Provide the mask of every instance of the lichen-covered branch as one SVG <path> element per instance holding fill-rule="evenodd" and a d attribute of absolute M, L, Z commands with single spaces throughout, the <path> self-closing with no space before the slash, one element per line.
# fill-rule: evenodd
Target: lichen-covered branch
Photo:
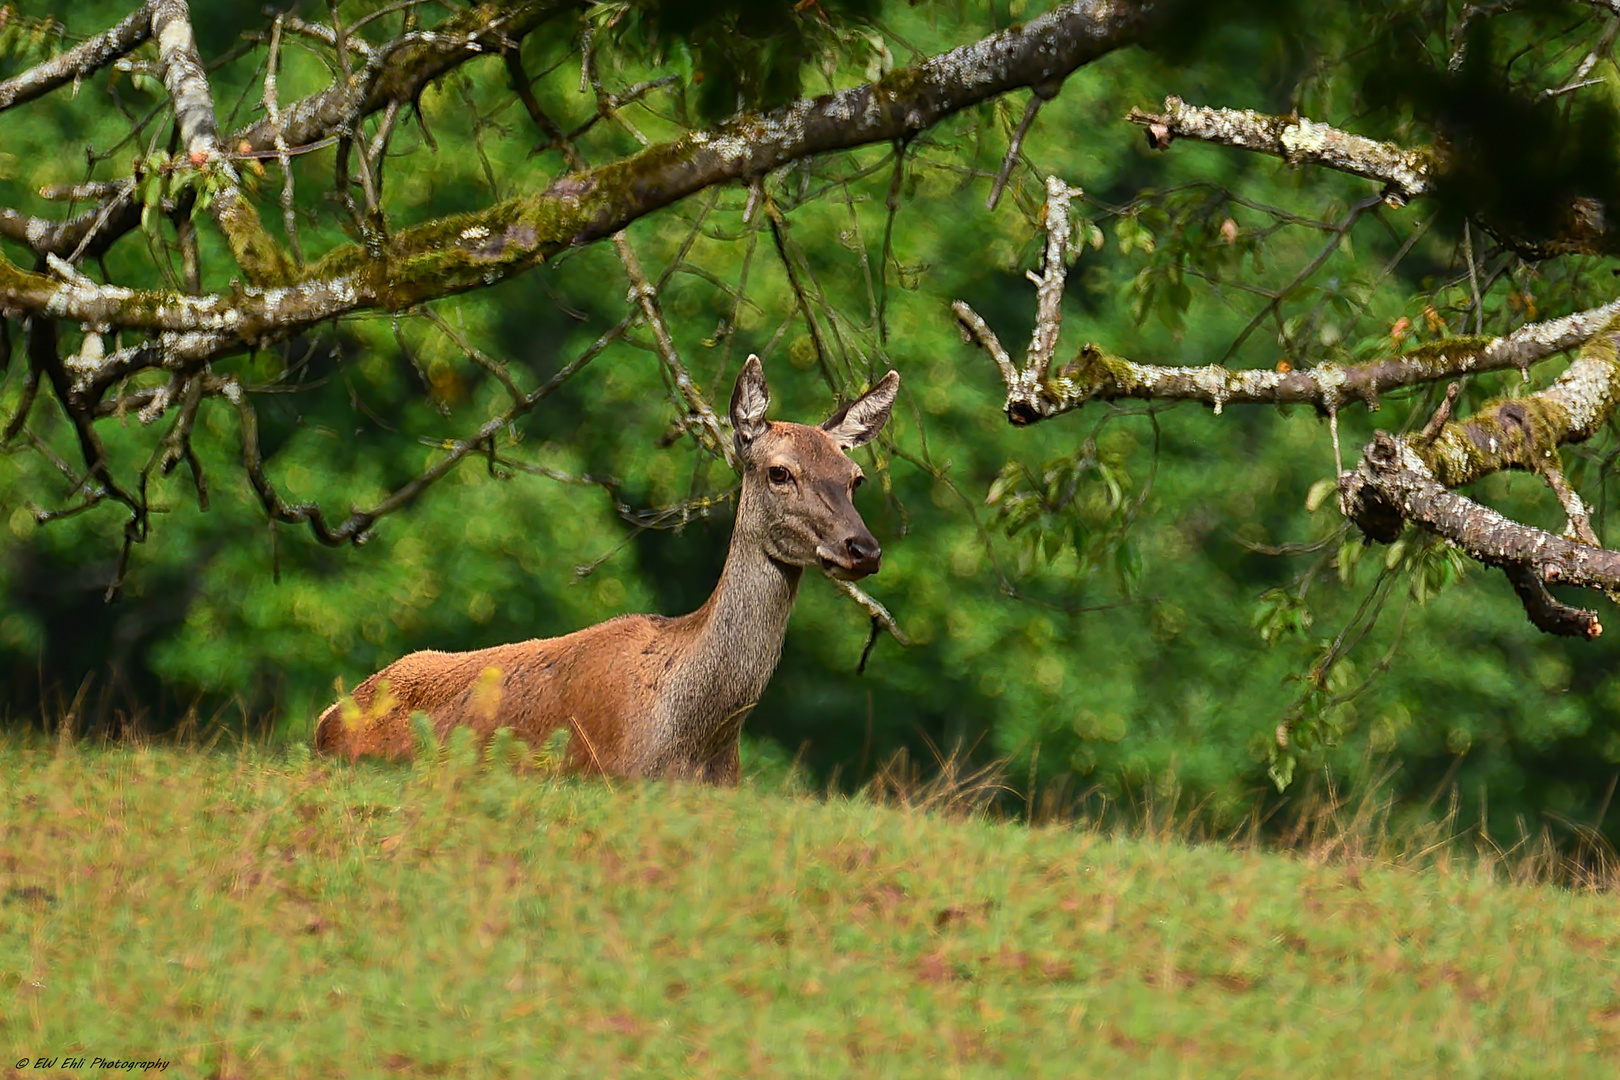
<path fill-rule="evenodd" d="M 153 32 L 158 42 L 160 62 L 165 86 L 172 100 L 183 153 L 194 165 L 201 166 L 221 157 L 213 100 L 204 68 L 196 50 L 187 0 L 154 0 L 152 15 Z"/>
<path fill-rule="evenodd" d="M 230 335 L 240 348 L 279 338 L 292 331 L 363 305 L 372 294 L 367 290 L 370 277 L 319 279 L 284 288 L 245 287 L 233 294 L 213 294 L 194 297 L 185 294 L 102 285 L 76 272 L 70 264 L 51 256 L 50 275 L 21 270 L 0 255 L 0 311 L 14 317 L 37 315 L 69 319 L 103 330 L 116 329 L 202 333 Z M 133 374 L 134 367 L 119 374 Z"/>
<path fill-rule="evenodd" d="M 990 354 L 1010 391 L 1019 382 L 1020 372 L 1012 362 L 1011 358 L 997 336 L 984 319 L 965 302 L 959 300 L 952 303 L 952 310 L 957 319 L 965 341 L 978 344 Z"/>
<path fill-rule="evenodd" d="M 1041 274 L 1027 274 L 1037 290 L 1037 314 L 1028 351 L 1027 369 L 1037 383 L 1045 381 L 1060 335 L 1062 320 L 1061 306 L 1066 280 L 1068 248 L 1072 232 L 1069 211 L 1071 199 L 1082 193 L 1055 176 L 1049 176 L 1046 181 L 1045 224 L 1047 235 Z"/>
<path fill-rule="evenodd" d="M 1505 569 L 1533 624 L 1547 632 L 1595 638 L 1602 630 L 1595 613 L 1564 605 L 1545 591 L 1549 581 L 1614 591 L 1620 583 L 1620 554 L 1599 547 L 1582 500 L 1563 480 L 1558 447 L 1589 438 L 1610 418 L 1620 397 L 1620 301 L 1564 318 L 1525 326 L 1501 339 L 1453 338 L 1377 362 L 1346 367 L 1326 363 L 1304 371 L 1234 371 L 1218 365 L 1183 367 L 1140 364 L 1107 354 L 1091 343 L 1053 377 L 1047 368 L 1060 326 L 1061 273 L 1053 287 L 1053 257 L 1061 261 L 1068 236 L 1066 185 L 1048 181 L 1046 275 L 1029 275 L 1041 293 L 1026 367 L 1016 369 L 993 331 L 968 305 L 958 300 L 952 307 L 965 336 L 990 351 L 1007 388 L 1005 411 L 1013 424 L 1028 424 L 1075 408 L 1093 399 L 1203 400 L 1218 411 L 1228 403 L 1312 403 L 1334 416 L 1342 405 L 1357 399 L 1376 409 L 1379 391 L 1508 367 L 1521 368 L 1580 344 L 1580 354 L 1550 386 L 1538 393 L 1489 401 L 1465 421 L 1450 419 L 1458 385 L 1453 383 L 1438 414 L 1420 432 L 1400 440 L 1380 432 L 1355 470 L 1340 477 L 1341 505 L 1370 538 L 1388 543 L 1413 521 L 1483 562 Z M 1506 467 L 1540 472 L 1565 508 L 1570 536 L 1561 537 L 1511 520 L 1449 490 Z"/>
<path fill-rule="evenodd" d="M 1610 591 L 1620 588 L 1620 552 L 1598 547 L 1519 523 L 1452 491 L 1430 475 L 1424 461 L 1412 446 L 1380 431 L 1365 451 L 1361 465 L 1340 482 L 1349 514 L 1370 538 L 1391 543 L 1408 520 L 1451 542 L 1476 560 L 1506 570 L 1537 627 L 1552 632 L 1595 638 L 1602 630 L 1595 615 L 1562 605 L 1545 594 L 1544 584 L 1554 583 Z"/>
<path fill-rule="evenodd" d="M 1398 207 L 1421 195 L 1433 195 L 1450 165 L 1443 143 L 1428 147 L 1405 147 L 1360 136 L 1297 116 L 1275 116 L 1254 111 L 1188 105 L 1177 96 L 1168 96 L 1161 114 L 1133 108 L 1126 119 L 1146 127 L 1149 145 L 1163 151 L 1178 137 L 1279 156 L 1292 165 L 1316 165 L 1381 182 L 1385 201 Z M 1620 244 L 1620 233 L 1608 227 L 1608 214 L 1601 200 L 1585 194 L 1567 198 L 1561 223 L 1546 233 L 1526 234 L 1524 225 L 1493 208 L 1473 208 L 1470 213 L 1479 226 L 1524 258 L 1537 259 L 1572 253 L 1612 255 Z M 1450 193 L 1468 201 L 1465 185 L 1453 185 Z"/>
<path fill-rule="evenodd" d="M 1620 299 L 1598 308 L 1525 326 L 1499 338 L 1455 337 L 1428 344 L 1402 354 L 1347 367 L 1329 362 L 1299 370 L 1233 369 L 1220 365 L 1183 366 L 1142 363 L 1117 356 L 1090 342 L 1054 375 L 1032 362 L 1019 371 L 988 324 L 962 300 L 952 306 L 965 336 L 985 348 L 995 361 L 1008 391 L 1004 409 L 1013 424 L 1028 424 L 1077 409 L 1094 400 L 1197 401 L 1220 409 L 1233 404 L 1310 404 L 1330 412 L 1357 401 L 1377 409 L 1380 394 L 1392 389 L 1427 384 L 1465 375 L 1512 368 L 1522 369 L 1587 342 L 1620 314 Z M 1584 381 L 1573 399 L 1567 389 L 1571 380 L 1607 380 L 1611 365 L 1592 359 L 1574 368 L 1555 384 L 1554 405 L 1569 409 L 1591 389 Z M 1458 457 L 1467 448 L 1456 443 L 1457 433 L 1448 427 L 1432 442 L 1442 454 Z M 1034 339 L 1044 344 L 1048 327 L 1054 335 L 1058 324 L 1042 304 Z M 1581 422 L 1590 424 L 1592 414 L 1583 408 Z"/>
<path fill-rule="evenodd" d="M 1381 182 L 1396 201 L 1403 203 L 1429 192 L 1442 161 L 1434 150 L 1406 148 L 1349 133 L 1302 117 L 1270 115 L 1253 111 L 1189 105 L 1174 95 L 1166 97 L 1162 114 L 1132 108 L 1128 119 L 1147 128 L 1150 145 L 1162 151 L 1176 138 L 1188 138 L 1281 157 L 1291 165 L 1318 165 Z"/>
<path fill-rule="evenodd" d="M 1566 518 L 1565 535 L 1582 542 L 1596 546 L 1602 545 L 1591 524 L 1591 513 L 1578 493 L 1568 484 L 1563 475 L 1561 465 L 1555 455 L 1550 456 L 1540 464 L 1539 471 L 1565 512 Z"/>
<path fill-rule="evenodd" d="M 1467 419 L 1449 421 L 1431 439 L 1411 438 L 1407 442 L 1435 480 L 1447 487 L 1459 487 L 1507 467 L 1541 472 L 1549 462 L 1556 467 L 1558 446 L 1588 440 L 1611 415 L 1620 396 L 1620 357 L 1615 346 L 1620 324 L 1612 320 L 1588 340 L 1568 369 L 1544 390 L 1522 397 L 1504 397 L 1488 402 Z"/>
<path fill-rule="evenodd" d="M 588 6 L 579 0 L 485 0 L 458 11 L 436 27 L 404 34 L 367 54 L 365 65 L 346 82 L 340 82 L 283 108 L 277 124 L 266 118 L 242 130 L 232 139 L 249 143 L 256 151 L 272 148 L 277 134 L 294 147 L 318 140 L 386 107 L 390 102 L 413 103 L 429 83 L 471 58 L 502 53 L 551 17 Z"/>
<path fill-rule="evenodd" d="M 197 53 L 187 0 L 156 0 L 152 6 L 152 30 L 157 41 L 164 82 L 173 103 L 183 153 L 188 166 L 214 175 L 220 187 L 209 202 L 209 209 L 229 242 L 234 257 L 250 281 L 260 284 L 279 284 L 289 281 L 298 269 L 267 235 L 256 210 L 243 193 L 237 172 L 221 149 L 212 95 L 205 70 Z"/>
<path fill-rule="evenodd" d="M 580 0 L 485 0 L 456 12 L 432 30 L 418 30 L 399 36 L 368 55 L 366 66 L 348 83 L 337 83 L 283 108 L 275 123 L 268 117 L 231 134 L 224 142 L 232 152 L 275 153 L 277 136 L 290 148 L 308 145 L 358 124 L 361 119 L 394 103 L 414 102 L 430 82 L 470 59 L 499 52 L 512 46 L 550 17 L 582 7 Z M 24 215 L 10 209 L 0 209 L 0 235 L 31 247 L 38 255 L 98 257 L 120 238 L 139 226 L 141 208 L 129 189 L 72 218 L 56 222 Z"/>
<path fill-rule="evenodd" d="M 966 339 L 979 343 L 994 359 L 1007 387 L 1006 413 L 1015 425 L 1042 418 L 1041 405 L 1049 379 L 1051 361 L 1059 339 L 1062 322 L 1061 307 L 1067 271 L 1067 253 L 1072 231 L 1069 215 L 1070 200 L 1081 192 L 1054 175 L 1046 179 L 1047 200 L 1043 212 L 1047 236 L 1041 273 L 1028 272 L 1027 276 L 1037 289 L 1037 312 L 1023 370 L 1017 369 L 989 325 L 965 301 L 954 301 L 952 308 Z"/>
<path fill-rule="evenodd" d="M 567 248 L 611 235 L 631 222 L 708 186 L 760 174 L 793 159 L 894 139 L 925 128 L 951 113 L 1016 87 L 1052 82 L 1081 64 L 1135 39 L 1147 22 L 1137 6 L 1074 0 L 1037 19 L 864 85 L 795 104 L 769 114 L 743 114 L 715 128 L 650 148 L 634 157 L 563 177 L 543 192 L 513 199 L 477 213 L 451 216 L 394 233 L 380 250 L 344 246 L 304 270 L 295 285 L 245 288 L 230 296 L 187 297 L 94 285 L 86 279 L 57 280 L 0 263 L 0 309 L 17 313 L 44 312 L 101 327 L 231 335 L 243 347 L 258 346 L 325 319 L 364 309 L 402 310 L 425 301 L 492 284 Z M 283 111 L 284 126 L 295 126 L 311 110 L 302 103 Z M 511 9 L 538 20 L 548 5 L 524 4 Z"/>
<path fill-rule="evenodd" d="M 577 201 L 587 225 L 574 239 L 576 244 L 612 234 L 636 218 L 714 184 L 757 176 L 799 158 L 910 137 L 956 112 L 1017 88 L 1057 82 L 1081 65 L 1140 39 L 1155 12 L 1150 5 L 1087 0 L 1070 0 L 1042 16 L 863 85 L 795 103 L 772 113 L 740 115 L 709 131 L 693 133 L 673 143 L 654 146 L 632 158 L 558 180 L 547 194 L 555 200 Z"/>
<path fill-rule="evenodd" d="M 1370 539 L 1391 543 L 1409 520 L 1447 539 L 1478 560 L 1505 569 L 1533 624 L 1547 632 L 1594 638 L 1602 631 L 1595 613 L 1563 605 L 1545 592 L 1546 583 L 1559 583 L 1614 592 L 1620 587 L 1620 553 L 1599 547 L 1582 500 L 1563 480 L 1558 447 L 1590 438 L 1611 415 L 1620 396 L 1620 319 L 1612 319 L 1585 344 L 1575 361 L 1552 385 L 1539 393 L 1490 401 L 1468 419 L 1428 426 L 1422 433 L 1401 440 L 1380 431 L 1365 451 L 1360 465 L 1340 480 L 1346 512 Z M 1569 535 L 1560 536 L 1515 522 L 1448 489 L 1510 467 L 1542 473 L 1567 513 Z"/>
<path fill-rule="evenodd" d="M 33 100 L 56 88 L 85 78 L 119 57 L 129 53 L 146 40 L 152 32 L 153 11 L 159 0 L 149 0 L 110 29 L 81 42 L 11 78 L 0 81 L 0 112 Z"/>

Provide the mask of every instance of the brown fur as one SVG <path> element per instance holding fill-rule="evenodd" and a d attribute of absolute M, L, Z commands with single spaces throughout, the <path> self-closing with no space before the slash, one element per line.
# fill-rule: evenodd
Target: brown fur
<path fill-rule="evenodd" d="M 559 728 L 569 731 L 568 766 L 620 776 L 670 776 L 730 784 L 738 780 L 738 740 L 742 724 L 774 672 L 803 566 L 818 566 L 848 579 L 876 572 L 882 554 L 850 499 L 861 472 L 843 451 L 871 439 L 887 419 L 899 380 L 893 373 L 821 427 L 764 421 L 768 396 L 757 358 L 750 357 L 733 395 L 732 417 L 743 467 L 743 484 L 727 563 L 713 594 L 699 610 L 683 617 L 626 615 L 568 635 L 457 653 L 413 652 L 369 678 L 322 714 L 316 727 L 315 749 L 351 757 L 411 758 L 416 748 L 410 715 L 425 712 L 441 740 L 455 727 L 468 726 L 482 742 L 504 726 L 536 748 Z"/>

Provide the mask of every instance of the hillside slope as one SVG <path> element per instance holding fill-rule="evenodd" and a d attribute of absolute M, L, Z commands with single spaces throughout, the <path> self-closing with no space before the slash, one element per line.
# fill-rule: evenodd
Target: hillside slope
<path fill-rule="evenodd" d="M 166 1076 L 581 1075 L 1308 1077 L 1371 1076 L 1613 1077 L 1620 1066 L 1620 910 L 1613 897 L 1503 884 L 1477 868 L 1410 870 L 1372 863 L 1324 865 L 1259 852 L 1115 838 L 1084 830 L 963 821 L 849 801 L 681 786 L 564 781 L 459 763 L 426 769 L 354 768 L 253 753 L 77 750 L 11 743 L 0 758 L 0 1075 L 52 1075 L 13 1060 L 71 1053 L 170 1061 Z"/>

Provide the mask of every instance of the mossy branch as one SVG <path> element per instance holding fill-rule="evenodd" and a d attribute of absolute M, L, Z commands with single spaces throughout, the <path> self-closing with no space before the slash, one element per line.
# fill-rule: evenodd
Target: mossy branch
<path fill-rule="evenodd" d="M 1547 632 L 1592 639 L 1603 631 L 1595 613 L 1561 604 L 1546 592 L 1545 585 L 1554 583 L 1613 592 L 1620 588 L 1620 553 L 1525 525 L 1450 490 L 1428 473 L 1425 463 L 1409 444 L 1380 431 L 1367 449 L 1360 467 L 1340 481 L 1350 515 L 1372 539 L 1391 543 L 1408 520 L 1440 536 L 1476 560 L 1505 570 L 1534 625 Z"/>
<path fill-rule="evenodd" d="M 593 169 L 569 174 L 539 193 L 525 195 L 475 213 L 455 215 L 396 232 L 378 252 L 354 244 L 333 251 L 285 285 L 252 285 L 231 294 L 198 297 L 97 285 L 76 276 L 60 281 L 0 262 L 0 308 L 20 314 L 44 312 L 101 327 L 225 335 L 213 356 L 274 341 L 316 322 L 364 309 L 401 310 L 423 302 L 496 283 L 563 250 L 614 234 L 631 222 L 707 187 L 765 173 L 787 161 L 908 136 L 961 109 L 1020 86 L 1049 83 L 1096 57 L 1136 39 L 1147 20 L 1136 6 L 1074 0 L 1041 17 L 869 83 L 762 114 L 742 114 L 718 126 Z M 150 351 L 127 354 L 116 376 L 125 377 L 153 358 Z M 110 371 L 91 380 L 103 389 L 113 379 Z M 535 19 L 544 5 L 519 5 Z M 285 124 L 294 124 L 291 108 L 282 112 Z"/>
<path fill-rule="evenodd" d="M 1048 370 L 1061 322 L 1062 273 L 1053 271 L 1054 252 L 1061 263 L 1068 241 L 1068 191 L 1055 178 L 1048 181 L 1046 269 L 1041 277 L 1031 274 L 1041 298 L 1028 358 L 1022 370 L 1014 365 L 994 331 L 966 302 L 956 300 L 952 310 L 966 338 L 989 351 L 1007 388 L 1004 410 L 1012 424 L 1029 424 L 1075 410 L 1093 400 L 1197 401 L 1221 411 L 1227 405 L 1311 404 L 1329 413 L 1357 400 L 1377 410 L 1381 393 L 1396 388 L 1423 385 L 1471 374 L 1513 368 L 1525 370 L 1537 362 L 1588 342 L 1620 314 L 1620 300 L 1583 312 L 1524 326 L 1503 337 L 1460 336 L 1441 340 L 1386 358 L 1346 367 L 1330 362 L 1299 370 L 1233 369 L 1217 364 L 1194 366 L 1142 363 L 1112 354 L 1094 343 L 1086 343 L 1075 357 L 1053 374 Z M 1547 408 L 1576 409 L 1609 380 L 1610 365 L 1599 359 L 1605 347 L 1600 343 L 1590 358 L 1573 367 L 1557 383 Z M 1457 434 L 1450 427 L 1433 443 L 1437 452 L 1461 459 L 1467 447 L 1456 443 Z M 1582 411 L 1582 424 L 1591 424 L 1591 415 Z"/>
<path fill-rule="evenodd" d="M 207 207 L 226 238 L 235 260 L 249 281 L 261 285 L 286 284 L 298 272 L 295 263 L 268 235 L 257 212 L 240 187 L 240 177 L 220 144 L 213 99 L 204 67 L 197 51 L 186 0 L 157 0 L 152 6 L 152 32 L 157 41 L 164 82 L 172 100 L 186 167 L 202 171 L 204 187 L 211 189 Z"/>
<path fill-rule="evenodd" d="M 1345 510 L 1369 538 L 1387 543 L 1397 538 L 1408 521 L 1447 539 L 1478 561 L 1505 569 L 1533 624 L 1546 632 L 1595 638 L 1602 629 L 1594 613 L 1561 604 L 1546 593 L 1545 583 L 1560 583 L 1615 593 L 1620 590 L 1620 553 L 1597 545 L 1578 497 L 1563 481 L 1558 447 L 1590 438 L 1613 412 L 1620 395 L 1620 319 L 1613 319 L 1588 341 L 1570 367 L 1549 388 L 1528 396 L 1496 398 L 1467 419 L 1429 425 L 1423 432 L 1400 439 L 1379 431 L 1358 466 L 1339 481 Z M 1570 535 L 1560 536 L 1515 522 L 1448 489 L 1510 467 L 1543 473 L 1568 515 Z"/>
<path fill-rule="evenodd" d="M 1498 470 L 1514 468 L 1541 472 L 1545 463 L 1556 463 L 1559 446 L 1589 439 L 1609 417 L 1620 398 L 1620 361 L 1616 348 L 1616 335 L 1620 333 L 1620 320 L 1614 320 L 1587 341 L 1576 360 L 1545 390 L 1526 396 L 1499 398 L 1487 403 L 1467 419 L 1448 422 L 1428 438 L 1413 435 L 1405 441 L 1435 480 L 1447 487 L 1460 487 Z"/>
<path fill-rule="evenodd" d="M 229 153 L 265 154 L 276 150 L 278 134 L 284 146 L 294 148 L 319 141 L 389 105 L 414 102 L 428 84 L 465 61 L 509 49 L 550 17 L 584 6 L 577 0 L 486 0 L 456 12 L 434 28 L 406 33 L 378 48 L 350 82 L 337 82 L 280 110 L 276 122 L 266 118 L 230 134 L 222 143 Z M 24 215 L 10 208 L 0 208 L 0 235 L 30 247 L 38 255 L 97 257 L 140 224 L 141 206 L 129 190 L 123 190 L 73 218 L 58 221 Z M 39 81 L 51 72 L 55 59 L 13 79 Z M 248 261 L 276 263 L 275 255 L 245 246 Z M 156 0 L 141 8 L 148 34 Z"/>

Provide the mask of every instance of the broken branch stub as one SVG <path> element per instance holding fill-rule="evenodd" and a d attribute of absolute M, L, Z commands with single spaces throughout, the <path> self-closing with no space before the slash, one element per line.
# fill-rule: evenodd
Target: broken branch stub
<path fill-rule="evenodd" d="M 1044 225 L 1047 234 L 1041 273 L 1027 272 L 1027 276 L 1037 289 L 1037 313 L 1023 368 L 1018 369 L 988 324 L 964 301 L 956 300 L 951 307 L 966 340 L 976 342 L 988 352 L 996 364 L 1008 391 L 1004 409 L 1011 423 L 1021 426 L 1046 418 L 1062 410 L 1048 391 L 1050 368 L 1062 327 L 1062 302 L 1067 273 L 1068 251 L 1073 232 L 1069 203 L 1083 192 L 1054 175 L 1046 179 L 1047 199 L 1043 209 Z"/>

